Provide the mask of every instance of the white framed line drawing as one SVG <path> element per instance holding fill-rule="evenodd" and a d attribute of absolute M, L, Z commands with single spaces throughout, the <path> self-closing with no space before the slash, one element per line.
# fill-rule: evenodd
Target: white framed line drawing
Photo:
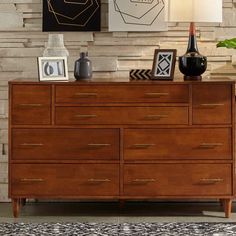
<path fill-rule="evenodd" d="M 109 0 L 109 31 L 167 31 L 168 29 L 167 23 L 165 20 L 165 13 L 166 7 L 165 0 Z"/>

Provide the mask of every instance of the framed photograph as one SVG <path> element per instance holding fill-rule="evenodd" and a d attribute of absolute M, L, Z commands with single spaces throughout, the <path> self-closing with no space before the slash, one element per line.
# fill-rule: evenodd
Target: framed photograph
<path fill-rule="evenodd" d="M 39 77 L 39 81 L 60 81 L 67 80 L 69 79 L 68 74 L 67 57 L 38 57 L 38 61 Z"/>
<path fill-rule="evenodd" d="M 161 80 L 173 80 L 175 68 L 176 58 L 177 50 L 175 49 L 156 49 L 154 55 L 153 65 L 152 70 L 152 79 Z"/>

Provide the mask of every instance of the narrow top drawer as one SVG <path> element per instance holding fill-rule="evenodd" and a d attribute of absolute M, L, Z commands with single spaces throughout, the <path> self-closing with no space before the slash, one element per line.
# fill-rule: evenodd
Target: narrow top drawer
<path fill-rule="evenodd" d="M 108 103 L 106 102 L 113 103 L 111 102 L 120 103 L 142 102 L 157 103 L 188 103 L 189 99 L 189 92 L 188 85 L 178 84 L 180 85 L 158 85 L 132 85 L 126 84 L 128 85 L 80 85 L 74 86 L 66 85 L 68 86 L 58 85 L 56 87 L 56 103 Z"/>
<path fill-rule="evenodd" d="M 44 105 L 50 105 L 51 103 L 51 89 L 50 85 L 13 85 L 12 90 L 12 99 L 13 105 L 31 104 Z"/>

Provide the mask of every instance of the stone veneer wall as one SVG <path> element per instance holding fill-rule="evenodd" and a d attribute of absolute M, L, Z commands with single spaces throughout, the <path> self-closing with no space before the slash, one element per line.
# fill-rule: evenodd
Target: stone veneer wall
<path fill-rule="evenodd" d="M 42 33 L 42 0 L 0 0 L 0 201 L 8 201 L 7 193 L 8 189 L 7 167 L 8 157 L 8 133 L 7 129 L 8 123 L 8 81 L 17 78 L 37 78 L 37 67 L 36 58 L 42 55 L 43 49 L 48 37 L 48 33 Z M 154 49 L 159 48 L 176 48 L 179 56 L 186 51 L 186 43 L 188 35 L 188 24 L 169 24 L 169 32 L 108 32 L 107 28 L 108 10 L 108 0 L 101 0 L 102 4 L 102 31 L 94 33 L 90 32 L 80 33 L 82 32 L 64 33 L 65 44 L 70 53 L 69 62 L 69 69 L 71 77 L 73 76 L 73 68 L 74 62 L 81 51 L 88 51 L 89 55 L 93 62 L 94 78 L 104 77 L 112 79 L 115 78 L 127 77 L 131 68 L 152 68 L 152 62 Z M 236 79 L 236 69 L 231 64 L 232 56 L 236 51 L 222 48 L 216 49 L 216 40 L 232 37 L 236 37 L 236 0 L 224 0 L 224 20 L 222 24 L 199 24 L 197 33 L 199 40 L 199 51 L 208 56 L 209 62 L 207 74 L 221 75 L 226 74 Z M 176 75 L 180 76 L 177 68 Z"/>

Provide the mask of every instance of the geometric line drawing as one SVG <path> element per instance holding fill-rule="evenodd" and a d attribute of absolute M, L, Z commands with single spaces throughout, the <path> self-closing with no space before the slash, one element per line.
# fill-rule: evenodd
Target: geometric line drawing
<path fill-rule="evenodd" d="M 81 5 L 86 4 L 87 0 L 80 0 L 80 2 L 77 1 L 79 0 L 64 0 L 65 3 L 77 4 Z"/>
<path fill-rule="evenodd" d="M 100 0 L 43 0 L 45 4 L 44 5 L 44 22 L 43 22 L 45 30 L 54 31 L 72 31 L 76 30 L 76 31 L 80 30 L 85 31 L 96 31 L 100 29 Z"/>
<path fill-rule="evenodd" d="M 128 9 L 123 9 L 123 12 L 121 9 L 122 4 L 124 4 L 124 2 L 120 2 L 124 0 L 121 0 L 119 3 L 118 0 L 113 0 L 114 4 L 115 10 L 116 11 L 119 13 L 125 24 L 143 25 L 152 25 L 153 23 L 158 17 L 164 9 L 165 8 L 165 4 L 164 0 L 158 1 L 160 0 L 153 0 L 151 3 L 154 3 L 152 7 L 151 5 L 149 9 L 140 16 L 138 17 L 128 12 L 130 10 Z M 124 15 L 132 17 L 140 20 L 141 19 L 151 11 L 158 6 L 160 6 L 159 10 L 158 8 L 153 19 L 148 23 L 133 22 L 128 21 L 128 20 Z M 150 5 L 150 3 L 142 3 L 142 4 L 146 4 Z M 129 1 L 133 2 L 131 0 Z M 143 6 L 142 7 L 143 9 Z"/>
<path fill-rule="evenodd" d="M 65 15 L 55 12 L 52 6 L 51 1 L 53 0 L 46 0 L 48 1 L 49 11 L 53 13 L 55 17 L 56 21 L 57 19 L 58 24 L 65 25 L 81 26 L 85 26 L 89 21 L 95 13 L 99 8 L 99 4 L 97 0 L 90 0 L 91 1 L 91 4 L 86 8 L 82 11 L 77 14 L 77 15 L 72 18 L 73 17 L 69 17 Z M 96 8 L 89 17 L 83 24 L 70 23 L 60 22 L 60 21 L 57 16 L 58 15 L 59 15 L 66 18 L 71 19 L 72 21 L 76 19 L 78 17 L 93 5 L 96 1 L 97 6 Z M 87 3 L 89 0 L 86 1 Z M 59 0 L 54 0 L 57 1 Z"/>
<path fill-rule="evenodd" d="M 143 12 L 136 12 L 133 8 L 133 12 L 131 12 L 131 9 L 127 9 L 127 6 L 123 3 L 118 0 L 113 0 L 115 8 L 116 11 L 125 15 L 128 15 L 135 18 L 139 19 L 143 17 L 145 15 L 152 9 L 157 5 L 159 4 L 159 0 L 153 0 L 152 4 L 145 5 L 146 7 L 146 11 L 144 7 L 142 7 Z M 137 4 L 134 5 L 137 7 Z M 130 8 L 132 6 L 131 4 Z M 141 10 L 139 9 L 138 9 L 139 11 Z"/>
<path fill-rule="evenodd" d="M 167 22 L 165 22 L 165 13 L 166 7 L 165 0 L 109 0 L 109 31 L 167 31 Z"/>
<path fill-rule="evenodd" d="M 116 1 L 117 0 L 114 0 L 114 2 L 115 10 L 121 14 L 122 15 L 120 16 L 127 15 L 134 18 L 139 19 L 140 19 L 147 14 L 154 8 L 158 5 L 158 3 L 155 5 L 150 9 L 142 15 L 139 17 L 135 16 L 131 14 L 129 14 L 123 11 L 121 11 Z"/>
<path fill-rule="evenodd" d="M 84 4 L 82 5 L 86 5 L 85 4 L 90 1 L 90 5 L 83 10 L 84 11 L 79 12 L 76 16 L 72 17 L 67 16 L 63 14 L 61 14 L 57 12 L 54 10 L 51 2 L 53 0 L 47 0 L 48 2 L 48 6 L 49 12 L 56 13 L 54 14 L 59 15 L 68 19 L 73 20 L 74 20 L 79 16 L 93 5 L 93 1 L 91 0 L 86 0 L 86 3 Z"/>
<path fill-rule="evenodd" d="M 138 3 L 150 4 L 155 0 L 130 0 L 131 2 Z"/>

